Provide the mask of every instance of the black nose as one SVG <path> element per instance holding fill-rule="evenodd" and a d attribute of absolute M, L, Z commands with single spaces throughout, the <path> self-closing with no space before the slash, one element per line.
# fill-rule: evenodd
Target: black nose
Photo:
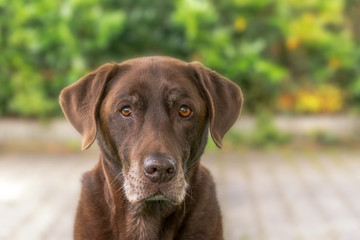
<path fill-rule="evenodd" d="M 159 154 L 155 154 L 157 155 L 152 155 L 146 158 L 144 164 L 144 172 L 147 178 L 148 177 L 152 182 L 157 183 L 162 183 L 170 181 L 175 175 L 176 173 L 176 164 L 173 158 Z"/>

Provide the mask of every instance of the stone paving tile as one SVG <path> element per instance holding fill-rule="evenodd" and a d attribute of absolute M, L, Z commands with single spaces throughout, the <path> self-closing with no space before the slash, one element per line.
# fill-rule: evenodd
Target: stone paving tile
<path fill-rule="evenodd" d="M 203 163 L 209 167 L 217 183 L 218 197 L 223 212 L 225 239 L 234 240 L 360 240 L 360 165 L 360 151 L 333 150 L 329 151 L 286 151 L 245 151 L 237 153 L 207 153 L 203 158 Z M 92 168 L 97 160 L 97 154 L 85 152 L 73 154 L 36 154 L 0 153 L 0 240 L 55 240 L 72 239 L 73 222 L 80 189 L 80 181 L 82 173 Z"/>
<path fill-rule="evenodd" d="M 302 175 L 302 177 L 309 191 L 309 195 L 313 198 L 313 201 L 317 208 L 320 215 L 324 218 L 325 222 L 328 227 L 324 232 L 325 236 L 329 239 L 348 239 L 348 236 L 353 234 L 351 233 L 356 233 L 360 228 L 357 227 L 358 223 L 356 217 L 343 200 L 343 196 L 338 193 L 335 187 L 327 177 L 325 172 L 318 160 L 318 156 L 302 156 L 297 158 L 298 166 Z M 334 159 L 327 159 L 328 163 Z M 337 171 L 341 171 L 340 167 Z"/>
<path fill-rule="evenodd" d="M 292 225 L 288 226 L 288 223 L 292 221 L 292 220 L 287 213 L 286 209 L 282 203 L 283 202 L 280 196 L 278 186 L 272 177 L 268 162 L 273 161 L 268 156 L 264 159 L 253 159 L 247 160 L 248 170 L 250 173 L 250 184 L 253 188 L 254 200 L 258 208 L 261 227 L 263 231 L 263 238 L 272 239 L 286 239 L 290 240 L 295 239 L 293 232 Z"/>
<path fill-rule="evenodd" d="M 0 170 L 0 240 L 32 239 L 37 240 L 45 239 L 72 239 L 72 234 L 73 218 L 76 207 L 79 192 L 81 172 L 93 165 L 94 159 L 87 161 L 82 161 L 83 156 L 41 155 L 0 155 L 0 161 L 3 166 Z M 12 172 L 12 176 L 8 174 Z"/>

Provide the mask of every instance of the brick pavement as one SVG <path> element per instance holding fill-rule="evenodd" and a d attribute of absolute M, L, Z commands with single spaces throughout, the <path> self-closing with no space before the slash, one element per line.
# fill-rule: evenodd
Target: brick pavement
<path fill-rule="evenodd" d="M 294 151 L 288 150 L 258 151 L 244 151 L 237 153 L 207 153 L 202 160 L 211 170 L 217 183 L 218 195 L 222 208 L 226 239 L 233 240 L 360 240 L 360 165 L 360 151 L 352 150 L 330 150 L 324 151 Z M 72 239 L 72 226 L 79 193 L 81 173 L 93 166 L 97 159 L 97 153 L 89 152 L 66 154 L 34 153 L 30 154 L 20 153 L 0 153 L 0 240 L 55 240 Z"/>

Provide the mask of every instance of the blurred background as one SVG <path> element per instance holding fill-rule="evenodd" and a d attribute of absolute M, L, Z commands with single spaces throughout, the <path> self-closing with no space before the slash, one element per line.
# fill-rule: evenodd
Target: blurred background
<path fill-rule="evenodd" d="M 0 0 L 0 213 L 0 239 L 71 239 L 73 217 L 78 196 L 80 174 L 96 163 L 97 148 L 80 153 L 80 139 L 77 133 L 64 119 L 58 104 L 58 96 L 61 89 L 106 62 L 118 62 L 138 56 L 167 55 L 187 61 L 199 61 L 235 82 L 242 88 L 245 100 L 242 116 L 225 138 L 224 148 L 220 153 L 210 139 L 203 161 L 212 171 L 218 183 L 219 199 L 223 208 L 226 239 L 305 239 L 360 239 L 360 210 L 355 201 L 359 199 L 360 167 L 356 160 L 360 159 L 360 0 L 177 0 L 121 0 L 68 0 L 56 1 Z M 52 173 L 55 167 L 58 175 Z M 18 226 L 26 224 L 23 230 Z"/>
<path fill-rule="evenodd" d="M 10 2 L 1 1 L 0 59 L 1 87 L 0 115 L 5 116 L 32 117 L 47 117 L 62 116 L 57 101 L 59 90 L 105 62 L 114 61 L 118 62 L 135 56 L 154 55 L 168 55 L 188 61 L 196 60 L 221 73 L 241 86 L 245 94 L 246 99 L 245 112 L 254 113 L 266 109 L 272 112 L 291 114 L 324 114 L 345 113 L 358 114 L 360 101 L 360 78 L 359 71 L 360 51 L 357 47 L 360 40 L 360 3 L 356 0 L 302 0 L 237 0 L 215 1 L 207 0 L 147 1 L 113 0 L 101 1 L 93 0 L 35 1 L 15 0 Z"/>

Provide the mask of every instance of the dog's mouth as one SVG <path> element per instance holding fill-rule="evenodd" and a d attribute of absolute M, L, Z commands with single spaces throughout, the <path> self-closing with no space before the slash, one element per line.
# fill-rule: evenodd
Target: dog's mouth
<path fill-rule="evenodd" d="M 159 190 L 159 191 L 152 195 L 144 199 L 142 202 L 158 201 L 162 201 L 171 202 L 175 203 L 174 200 L 170 199 L 169 197 L 164 194 Z"/>
<path fill-rule="evenodd" d="M 143 175 L 136 173 L 139 171 L 129 171 L 129 173 L 125 175 L 123 188 L 126 196 L 130 203 L 134 204 L 141 203 L 160 202 L 173 204 L 178 205 L 184 200 L 186 194 L 186 190 L 188 185 L 185 179 L 184 174 L 180 171 L 172 180 L 167 182 L 157 183 L 152 182 Z"/>
<path fill-rule="evenodd" d="M 185 194 L 186 188 L 186 184 L 178 184 L 150 185 L 146 184 L 142 185 L 133 185 L 131 181 L 125 181 L 125 185 L 124 187 L 126 196 L 131 203 L 141 203 L 160 202 L 178 205 L 183 201 Z"/>

